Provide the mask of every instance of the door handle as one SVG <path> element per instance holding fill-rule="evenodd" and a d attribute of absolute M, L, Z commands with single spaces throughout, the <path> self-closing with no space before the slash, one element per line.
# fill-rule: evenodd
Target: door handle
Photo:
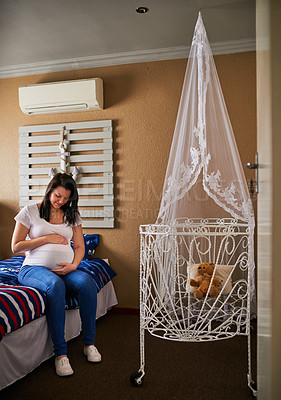
<path fill-rule="evenodd" d="M 250 163 L 250 162 L 246 164 L 247 168 L 252 169 L 257 169 L 258 167 L 259 166 L 255 163 Z"/>
<path fill-rule="evenodd" d="M 258 181 L 259 177 L 258 171 L 259 167 L 258 158 L 258 154 L 256 151 L 255 156 L 255 163 L 250 163 L 249 161 L 246 165 L 247 168 L 250 169 L 255 169 L 255 174 L 256 190 L 256 195 L 259 191 L 259 185 Z"/>

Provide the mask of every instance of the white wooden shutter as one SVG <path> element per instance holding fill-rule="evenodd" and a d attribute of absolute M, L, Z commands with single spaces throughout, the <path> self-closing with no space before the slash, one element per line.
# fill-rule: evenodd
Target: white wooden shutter
<path fill-rule="evenodd" d="M 112 120 L 94 121 L 26 126 L 19 127 L 20 179 L 20 207 L 33 203 L 41 201 L 50 178 L 49 174 L 52 167 L 56 173 L 60 171 L 60 152 L 59 145 L 61 141 L 63 132 L 68 145 L 67 151 L 70 155 L 66 157 L 67 163 L 67 173 L 72 175 L 75 165 L 79 171 L 79 175 L 76 181 L 79 195 L 79 210 L 83 220 L 83 228 L 114 228 L 113 164 L 112 133 Z"/>

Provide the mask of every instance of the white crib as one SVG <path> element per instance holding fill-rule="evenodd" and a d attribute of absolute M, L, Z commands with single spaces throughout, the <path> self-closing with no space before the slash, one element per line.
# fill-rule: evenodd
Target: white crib
<path fill-rule="evenodd" d="M 234 219 L 193 219 L 176 219 L 172 225 L 144 225 L 140 227 L 141 246 L 140 251 L 140 367 L 139 371 L 131 375 L 131 383 L 135 386 L 141 385 L 143 381 L 145 364 L 144 337 L 146 331 L 155 336 L 165 339 L 186 342 L 212 341 L 230 338 L 236 335 L 244 335 L 248 337 L 248 385 L 254 394 L 251 365 L 250 327 L 251 305 L 251 266 L 253 262 L 253 248 L 251 228 L 245 223 L 240 223 Z M 212 279 L 216 276 L 219 280 L 219 294 L 214 297 L 209 296 L 209 290 L 203 299 L 196 299 L 190 281 L 198 265 L 204 262 L 214 262 L 215 268 Z"/>

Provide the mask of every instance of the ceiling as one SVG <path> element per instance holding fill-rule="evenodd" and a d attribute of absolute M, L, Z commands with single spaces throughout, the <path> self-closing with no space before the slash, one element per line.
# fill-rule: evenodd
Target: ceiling
<path fill-rule="evenodd" d="M 0 0 L 0 78 L 5 77 L 72 69 L 137 62 L 187 57 L 199 9 L 201 9 L 203 19 L 214 54 L 255 50 L 255 0 Z M 140 6 L 145 6 L 150 10 L 145 14 L 140 14 L 135 11 Z"/>

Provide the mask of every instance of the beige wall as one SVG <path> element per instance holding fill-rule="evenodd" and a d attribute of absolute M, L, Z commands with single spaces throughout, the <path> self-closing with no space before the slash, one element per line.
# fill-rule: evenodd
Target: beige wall
<path fill-rule="evenodd" d="M 0 164 L 1 178 L 0 201 L 0 251 L 6 257 L 10 256 L 10 242 L 14 224 L 13 217 L 18 211 L 19 192 L 18 157 L 18 126 L 88 120 L 112 119 L 114 130 L 114 171 L 116 228 L 112 229 L 85 230 L 85 233 L 97 233 L 101 235 L 100 244 L 96 253 L 96 257 L 107 257 L 118 275 L 114 280 L 120 307 L 138 307 L 139 257 L 139 224 L 154 223 L 158 211 L 164 177 L 170 149 L 186 64 L 186 60 L 165 61 L 60 72 L 0 80 Z M 254 159 L 256 145 L 255 52 L 217 56 L 215 60 L 243 164 Z M 29 84 L 85 78 L 100 77 L 104 80 L 105 109 L 101 111 L 34 116 L 25 116 L 18 107 L 18 87 Z M 247 170 L 247 178 L 253 173 Z"/>

